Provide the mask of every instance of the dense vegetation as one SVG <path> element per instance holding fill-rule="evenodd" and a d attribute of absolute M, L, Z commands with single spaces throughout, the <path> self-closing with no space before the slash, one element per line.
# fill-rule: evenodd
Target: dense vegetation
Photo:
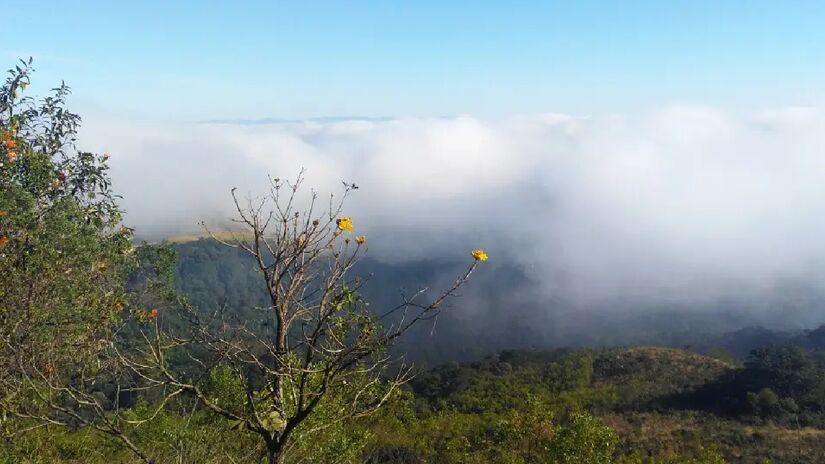
<path fill-rule="evenodd" d="M 69 90 L 65 85 L 55 89 L 51 95 L 40 102 L 22 95 L 29 82 L 29 68 L 25 62 L 10 74 L 0 92 L 0 264 L 0 341 L 0 384 L 12 389 L 24 388 L 11 377 L 36 375 L 37 370 L 55 371 L 93 353 L 101 332 L 109 328 L 124 300 L 124 279 L 130 268 L 131 230 L 120 226 L 121 215 L 106 175 L 108 156 L 77 151 L 73 145 L 80 117 L 62 109 Z"/>
<path fill-rule="evenodd" d="M 299 443 L 294 459 L 304 456 L 313 462 L 426 463 L 542 463 L 546 462 L 617 463 L 819 463 L 825 456 L 825 423 L 821 411 L 825 372 L 817 354 L 796 347 L 774 346 L 755 351 L 743 366 L 677 349 L 663 348 L 618 348 L 594 350 L 508 351 L 472 363 L 449 363 L 420 372 L 406 392 L 379 415 L 355 421 L 347 427 L 336 427 L 312 441 Z M 249 433 L 227 425 L 206 411 L 182 411 L 170 408 L 154 421 L 132 431 L 139 444 L 153 449 L 161 462 L 248 462 L 259 457 Z M 28 462 L 108 462 L 131 459 L 127 450 L 82 428 L 73 432 L 50 428 L 27 434 L 24 439 L 6 443 L 6 460 L 18 463 L 23 455 L 37 456 Z M 213 393 L 232 398 L 232 378 L 217 376 L 212 382 Z"/>

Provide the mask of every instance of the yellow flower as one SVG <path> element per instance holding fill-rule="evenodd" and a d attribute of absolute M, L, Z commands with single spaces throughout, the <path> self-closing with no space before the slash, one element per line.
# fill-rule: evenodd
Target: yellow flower
<path fill-rule="evenodd" d="M 17 157 L 17 153 L 14 151 L 8 151 L 6 157 L 9 163 L 13 163 L 16 161 Z"/>
<path fill-rule="evenodd" d="M 3 235 L 4 236 L 0 236 L 0 247 L 4 247 L 9 242 L 9 238 L 8 237 Z"/>
<path fill-rule="evenodd" d="M 355 240 L 358 245 L 363 245 L 366 241 L 366 236 L 364 235 L 360 235 L 355 237 Z"/>
<path fill-rule="evenodd" d="M 343 231 L 352 232 L 353 230 L 353 220 L 349 217 L 345 216 L 338 219 L 336 221 L 337 226 L 339 230 Z"/>
<path fill-rule="evenodd" d="M 4 217 L 8 215 L 7 211 L 1 210 L 0 211 L 0 217 Z"/>
<path fill-rule="evenodd" d="M 477 261 L 484 261 L 488 260 L 488 256 L 486 252 L 482 249 L 476 249 L 471 252 L 471 256 Z"/>

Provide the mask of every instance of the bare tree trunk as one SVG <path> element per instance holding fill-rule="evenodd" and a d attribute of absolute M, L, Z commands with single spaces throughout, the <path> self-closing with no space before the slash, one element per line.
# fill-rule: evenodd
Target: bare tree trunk
<path fill-rule="evenodd" d="M 267 449 L 267 464 L 284 464 L 286 461 L 284 441 L 274 438 L 276 437 L 265 437 Z"/>
<path fill-rule="evenodd" d="M 268 464 L 283 464 L 286 462 L 286 458 L 285 454 L 279 450 L 275 449 L 268 449 Z"/>

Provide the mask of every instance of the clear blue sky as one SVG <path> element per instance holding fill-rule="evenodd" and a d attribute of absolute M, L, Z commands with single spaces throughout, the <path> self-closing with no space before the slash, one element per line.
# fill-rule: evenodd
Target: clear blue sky
<path fill-rule="evenodd" d="M 386 1 L 266 1 L 254 2 L 164 1 L 106 2 L 0 0 L 4 9 L 0 40 L 0 52 L 8 68 L 17 56 L 35 56 L 38 83 L 45 86 L 64 78 L 75 90 L 75 101 L 121 112 L 181 119 L 338 116 L 444 115 L 466 113 L 488 116 L 553 111 L 577 113 L 632 111 L 675 101 L 736 107 L 763 107 L 825 103 L 825 1 L 697 1 L 510 1 L 506 2 Z"/>

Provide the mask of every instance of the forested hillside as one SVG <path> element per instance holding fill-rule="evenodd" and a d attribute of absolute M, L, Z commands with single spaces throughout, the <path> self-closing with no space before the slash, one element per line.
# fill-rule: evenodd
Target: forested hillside
<path fill-rule="evenodd" d="M 551 299 L 541 306 L 503 301 L 500 296 L 529 281 L 530 277 L 517 267 L 497 266 L 476 277 L 483 283 L 473 290 L 471 299 L 459 298 L 451 304 L 456 310 L 442 313 L 434 326 L 422 327 L 399 346 L 399 352 L 405 353 L 408 359 L 434 363 L 475 360 L 502 349 L 550 349 L 559 347 L 645 345 L 669 346 L 741 361 L 745 359 L 753 349 L 772 344 L 790 343 L 813 349 L 825 348 L 825 326 L 807 331 L 785 331 L 755 326 L 736 326 L 731 323 L 719 323 L 719 313 L 670 313 L 664 310 L 643 312 L 634 317 L 612 311 L 597 319 L 582 315 L 592 324 L 581 327 L 570 327 L 570 320 L 576 318 L 577 314 L 559 314 L 553 306 L 559 303 Z M 178 258 L 176 275 L 179 289 L 202 311 L 212 311 L 222 308 L 248 318 L 267 301 L 266 290 L 256 275 L 256 264 L 248 254 L 204 237 L 176 237 L 174 245 Z M 370 277 L 361 290 L 374 308 L 388 307 L 398 302 L 402 292 L 436 285 L 461 265 L 455 262 L 441 261 L 384 262 L 367 257 L 357 264 L 356 273 Z"/>
<path fill-rule="evenodd" d="M 825 416 L 820 405 L 825 402 L 825 371 L 817 355 L 798 348 L 775 347 L 758 350 L 742 366 L 677 349 L 636 347 L 595 350 L 507 351 L 471 363 L 450 363 L 419 372 L 401 397 L 379 415 L 355 422 L 351 427 L 333 429 L 321 438 L 300 445 L 298 454 L 319 463 L 362 462 L 377 464 L 431 463 L 687 463 L 820 463 L 825 457 Z M 156 422 L 136 430 L 139 440 L 170 460 L 177 455 L 187 462 L 232 462 L 248 455 L 247 433 L 224 425 L 207 413 L 186 414 L 168 411 Z M 6 459 L 36 452 L 40 460 L 24 462 L 110 462 L 129 458 L 129 454 L 84 431 L 64 432 L 45 430 L 7 446 Z M 215 378 L 213 388 L 231 388 L 231 380 Z"/>

